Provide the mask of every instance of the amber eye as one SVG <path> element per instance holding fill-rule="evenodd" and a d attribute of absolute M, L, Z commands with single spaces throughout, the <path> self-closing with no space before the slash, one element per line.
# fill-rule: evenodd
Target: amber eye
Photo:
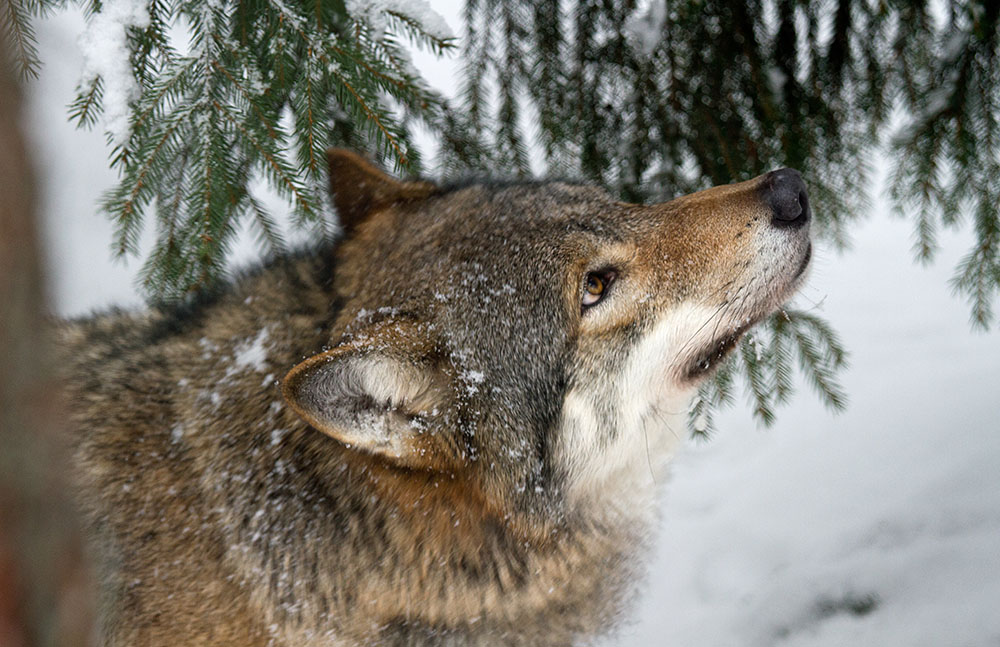
<path fill-rule="evenodd" d="M 616 275 L 614 271 L 610 270 L 603 270 L 603 271 L 587 273 L 584 283 L 584 289 L 582 297 L 582 306 L 585 308 L 597 304 L 605 295 L 609 286 L 613 281 Z"/>

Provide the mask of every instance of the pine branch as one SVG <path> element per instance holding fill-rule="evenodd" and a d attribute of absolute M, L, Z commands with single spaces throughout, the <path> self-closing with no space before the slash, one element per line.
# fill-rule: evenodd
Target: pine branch
<path fill-rule="evenodd" d="M 116 231 L 114 236 L 116 241 L 115 257 L 138 253 L 138 241 L 141 225 L 141 211 L 148 199 L 143 196 L 150 193 L 154 186 L 146 182 L 147 175 L 156 171 L 161 160 L 160 155 L 170 141 L 177 136 L 177 132 L 184 124 L 182 119 L 175 116 L 171 123 L 164 129 L 151 152 L 149 152 L 142 164 L 137 167 L 130 165 L 122 184 L 111 192 L 105 200 L 105 209 L 114 215 L 116 220 Z M 124 193 L 128 196 L 123 200 L 120 196 Z"/>
<path fill-rule="evenodd" d="M 295 178 L 294 171 L 280 158 L 277 150 L 264 145 L 263 141 L 253 135 L 244 125 L 243 120 L 238 119 L 228 108 L 215 101 L 212 105 L 217 113 L 223 116 L 245 139 L 266 163 L 265 169 L 271 177 L 275 179 L 278 186 L 293 197 L 295 206 L 302 210 L 307 217 L 315 214 L 316 210 L 313 205 L 314 201 Z"/>
<path fill-rule="evenodd" d="M 388 13 L 365 10 L 361 16 L 349 15 L 342 3 L 313 0 L 268 0 L 252 3 L 152 0 L 116 13 L 96 0 L 87 4 L 88 20 L 109 31 L 133 67 L 127 79 L 105 64 L 80 85 L 70 115 L 84 127 L 109 119 L 101 104 L 110 100 L 119 114 L 128 99 L 128 110 L 125 133 L 114 132 L 111 163 L 121 171 L 121 182 L 105 196 L 104 207 L 115 223 L 115 255 L 136 254 L 147 211 L 155 205 L 158 244 L 144 263 L 140 278 L 148 295 L 156 300 L 175 300 L 206 287 L 223 275 L 229 247 L 241 221 L 248 219 L 262 247 L 282 249 L 282 228 L 247 189 L 253 172 L 261 175 L 291 203 L 295 226 L 323 226 L 319 190 L 324 184 L 323 150 L 330 144 L 383 148 L 386 157 L 402 164 L 420 157 L 394 112 L 402 109 L 405 119 L 439 120 L 443 104 L 412 67 L 396 39 L 398 33 L 438 53 L 454 46 L 436 21 L 429 28 L 401 4 Z M 190 55 L 181 56 L 170 39 L 182 21 L 190 34 Z M 141 92 L 136 100 L 130 94 L 133 81 Z M 91 43 L 94 51 L 105 45 Z"/>
<path fill-rule="evenodd" d="M 386 12 L 391 18 L 399 23 L 398 27 L 402 27 L 402 31 L 408 35 L 411 40 L 427 47 L 433 53 L 440 56 L 456 47 L 454 37 L 442 38 L 425 32 L 422 24 L 412 17 L 403 14 L 394 10 L 390 10 Z"/>
<path fill-rule="evenodd" d="M 754 416 L 766 426 L 770 426 L 774 421 L 771 391 L 766 387 L 767 381 L 764 375 L 764 359 L 759 354 L 759 347 L 751 337 L 743 340 L 739 348 L 744 370 L 744 374 L 749 393 L 752 397 L 753 411 Z"/>
<path fill-rule="evenodd" d="M 20 79 L 37 78 L 40 67 L 40 62 L 37 50 L 37 41 L 30 20 L 38 12 L 39 6 L 32 3 L 23 3 L 16 0 L 5 0 L 0 8 L 0 46 L 5 50 L 3 58 L 5 62 L 12 62 Z"/>
<path fill-rule="evenodd" d="M 362 123 L 373 127 L 380 136 L 379 140 L 382 145 L 391 149 L 396 159 L 404 166 L 407 162 L 406 154 L 387 118 L 374 109 L 373 102 L 367 101 L 355 87 L 341 73 L 331 70 L 332 74 L 339 84 L 341 103 L 345 104 L 356 111 L 360 115 Z"/>
<path fill-rule="evenodd" d="M 254 218 L 250 222 L 257 228 L 257 238 L 259 242 L 265 245 L 272 254 L 280 254 L 284 252 L 285 248 L 285 242 L 283 237 L 277 224 L 259 201 L 248 194 L 247 200 L 254 214 Z"/>
<path fill-rule="evenodd" d="M 100 108 L 103 95 L 103 81 L 98 77 L 91 80 L 86 89 L 78 88 L 77 95 L 69 107 L 69 115 L 70 119 L 77 122 L 77 126 L 89 128 L 96 124 L 99 118 Z"/>

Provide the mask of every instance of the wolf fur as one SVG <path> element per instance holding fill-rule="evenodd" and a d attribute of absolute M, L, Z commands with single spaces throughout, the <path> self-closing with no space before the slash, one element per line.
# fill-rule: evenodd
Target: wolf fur
<path fill-rule="evenodd" d="M 808 211 L 801 193 L 801 216 L 793 227 L 774 220 L 774 174 L 650 206 L 619 203 L 597 188 L 564 183 L 478 184 L 453 188 L 394 180 L 349 151 L 329 152 L 332 194 L 345 232 L 340 242 L 271 261 L 197 303 L 171 310 L 104 314 L 63 326 L 65 376 L 78 430 L 77 477 L 102 565 L 102 641 L 108 645 L 569 645 L 612 629 L 631 597 L 655 517 L 656 479 L 685 431 L 685 410 L 700 381 L 746 329 L 778 307 L 798 285 L 809 258 Z M 604 286 L 595 305 L 583 306 L 596 282 Z"/>

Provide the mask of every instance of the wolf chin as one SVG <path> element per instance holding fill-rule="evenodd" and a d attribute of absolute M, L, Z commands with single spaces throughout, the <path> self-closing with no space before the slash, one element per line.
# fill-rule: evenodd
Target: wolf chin
<path fill-rule="evenodd" d="M 101 632 L 105 645 L 570 645 L 612 630 L 631 597 L 655 517 L 656 479 L 685 433 L 685 411 L 698 386 L 747 329 L 779 307 L 799 285 L 810 258 L 808 199 L 799 173 L 788 169 L 653 205 L 619 203 L 595 187 L 556 182 L 446 186 L 391 178 L 351 152 L 329 151 L 330 185 L 344 233 L 336 243 L 274 260 L 193 304 L 143 313 L 109 313 L 62 325 L 63 366 L 75 422 L 77 480 L 101 567 Z"/>

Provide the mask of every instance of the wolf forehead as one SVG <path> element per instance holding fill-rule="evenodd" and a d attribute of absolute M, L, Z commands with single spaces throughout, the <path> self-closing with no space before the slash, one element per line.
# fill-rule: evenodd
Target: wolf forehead
<path fill-rule="evenodd" d="M 624 236 L 622 215 L 628 211 L 628 205 L 613 200 L 603 189 L 559 180 L 464 184 L 447 186 L 419 201 L 392 205 L 387 214 L 376 214 L 367 224 L 371 230 L 370 235 L 359 232 L 369 247 L 373 241 L 382 241 L 381 250 L 404 249 L 411 257 L 411 264 L 453 269 L 449 262 L 497 257 L 505 260 L 483 268 L 497 273 L 518 267 L 509 260 L 530 259 L 537 263 L 562 262 L 584 251 L 579 248 L 584 242 L 621 241 Z"/>
<path fill-rule="evenodd" d="M 496 319 L 500 326 L 522 317 L 561 318 L 571 306 L 580 273 L 589 269 L 591 260 L 600 264 L 601 247 L 624 242 L 629 224 L 622 218 L 629 206 L 614 200 L 601 188 L 562 181 L 530 182 L 469 182 L 437 188 L 421 199 L 390 203 L 385 209 L 351 225 L 349 237 L 342 246 L 344 292 L 348 306 L 366 315 L 399 311 L 417 315 L 454 313 Z"/>

